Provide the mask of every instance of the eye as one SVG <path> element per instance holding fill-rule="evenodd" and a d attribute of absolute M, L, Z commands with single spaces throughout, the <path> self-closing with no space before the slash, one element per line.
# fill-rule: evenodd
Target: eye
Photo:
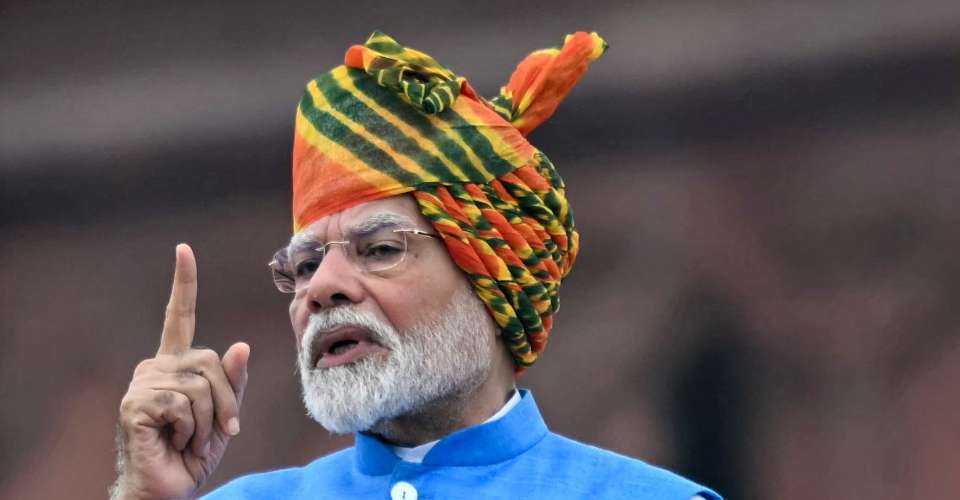
<path fill-rule="evenodd" d="M 301 278 L 310 276 L 316 271 L 319 266 L 319 259 L 309 259 L 300 262 L 296 265 L 295 272 L 297 278 Z"/>
<path fill-rule="evenodd" d="M 401 242 L 385 241 L 381 241 L 372 244 L 366 247 L 360 254 L 364 259 L 377 261 L 386 260 L 391 260 L 396 258 L 403 253 L 403 248 Z"/>

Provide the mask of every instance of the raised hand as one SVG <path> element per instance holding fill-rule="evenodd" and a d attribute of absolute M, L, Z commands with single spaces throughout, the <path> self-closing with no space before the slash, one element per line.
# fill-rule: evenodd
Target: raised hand
<path fill-rule="evenodd" d="M 113 498 L 149 499 L 191 498 L 217 466 L 231 438 L 239 432 L 239 411 L 246 383 L 250 346 L 242 342 L 234 343 L 221 358 L 213 350 L 192 348 L 195 330 L 197 287 L 197 266 L 192 250 L 186 243 L 176 246 L 176 265 L 170 299 L 168 304 L 159 348 L 156 356 L 139 363 L 120 406 L 120 474 L 114 487 Z"/>

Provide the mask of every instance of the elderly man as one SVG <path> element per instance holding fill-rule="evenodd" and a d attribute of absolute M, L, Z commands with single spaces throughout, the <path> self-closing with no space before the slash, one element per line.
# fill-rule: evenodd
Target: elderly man
<path fill-rule="evenodd" d="M 578 251 L 578 238 L 559 175 L 547 158 L 524 138 L 550 115 L 590 63 L 600 57 L 607 46 L 597 35 L 580 32 L 567 37 L 562 47 L 535 52 L 523 60 L 497 99 L 483 100 L 466 82 L 425 54 L 399 45 L 381 32 L 347 51 L 344 64 L 310 82 L 297 110 L 293 174 L 294 236 L 269 264 L 278 289 L 293 295 L 289 311 L 297 345 L 304 402 L 311 417 L 333 433 L 356 433 L 355 446 L 299 467 L 241 477 L 212 492 L 209 498 L 632 498 L 666 499 L 719 498 L 714 492 L 664 470 L 556 435 L 548 430 L 529 391 L 515 389 L 515 380 L 543 352 L 557 310 L 559 282 L 570 271 Z M 179 244 L 172 292 L 157 356 L 139 364 L 120 409 L 120 474 L 113 491 L 115 498 L 190 498 L 213 472 L 232 437 L 237 435 L 250 349 L 246 343 L 233 344 L 221 358 L 212 350 L 192 349 L 197 271 L 191 248 Z"/>

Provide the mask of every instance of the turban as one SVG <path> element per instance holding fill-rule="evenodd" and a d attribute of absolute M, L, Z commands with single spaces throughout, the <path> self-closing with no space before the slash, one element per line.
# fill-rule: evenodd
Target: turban
<path fill-rule="evenodd" d="M 553 114 L 557 106 L 592 61 L 600 57 L 608 46 L 596 33 L 577 32 L 566 37 L 561 47 L 535 51 L 520 63 L 498 97 L 486 101 L 466 81 L 424 53 L 401 45 L 385 34 L 374 32 L 364 44 L 349 47 L 343 64 L 309 82 L 297 109 L 293 155 L 293 222 L 295 234 L 322 217 L 365 202 L 411 192 L 421 213 L 432 223 L 455 263 L 465 274 L 497 324 L 519 372 L 534 363 L 545 346 L 558 305 L 559 282 L 570 272 L 580 244 L 561 178 L 547 157 L 528 142 L 525 136 Z"/>

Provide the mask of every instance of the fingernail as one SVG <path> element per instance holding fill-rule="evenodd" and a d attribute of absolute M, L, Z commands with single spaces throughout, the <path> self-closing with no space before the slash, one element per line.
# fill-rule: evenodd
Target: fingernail
<path fill-rule="evenodd" d="M 232 417 L 228 422 L 227 426 L 227 430 L 230 435 L 234 436 L 238 434 L 240 430 L 239 421 L 237 417 Z"/>
<path fill-rule="evenodd" d="M 209 456 L 210 448 L 210 443 L 209 441 L 204 444 L 204 445 L 202 449 L 202 455 L 203 457 L 207 457 Z"/>

